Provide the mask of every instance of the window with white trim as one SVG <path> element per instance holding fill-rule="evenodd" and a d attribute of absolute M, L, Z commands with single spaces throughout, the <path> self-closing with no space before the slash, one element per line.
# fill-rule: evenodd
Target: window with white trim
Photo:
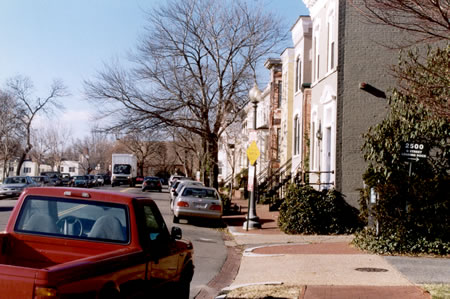
<path fill-rule="evenodd" d="M 296 60 L 296 79 L 295 90 L 296 92 L 300 90 L 301 88 L 302 83 L 301 72 L 302 63 L 299 55 Z"/>
<path fill-rule="evenodd" d="M 319 80 L 320 76 L 320 62 L 319 35 L 319 26 L 317 26 L 314 32 L 313 45 L 314 65 L 314 74 L 315 80 Z"/>
<path fill-rule="evenodd" d="M 327 21 L 327 70 L 331 70 L 335 68 L 335 38 L 333 33 L 334 31 L 334 26 L 333 28 L 334 22 L 334 12 L 333 10 L 329 13 Z"/>
<path fill-rule="evenodd" d="M 300 152 L 300 123 L 298 115 L 295 115 L 294 122 L 294 155 L 298 155 Z"/>
<path fill-rule="evenodd" d="M 277 85 L 278 91 L 278 97 L 277 108 L 281 108 L 282 104 L 282 81 L 278 81 Z"/>

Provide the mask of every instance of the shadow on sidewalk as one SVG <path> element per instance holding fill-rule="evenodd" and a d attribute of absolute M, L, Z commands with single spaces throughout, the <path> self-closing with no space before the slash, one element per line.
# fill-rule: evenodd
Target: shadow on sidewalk
<path fill-rule="evenodd" d="M 261 224 L 261 229 L 252 229 L 253 232 L 264 233 L 282 233 L 279 229 L 277 223 L 279 212 L 277 211 L 269 211 L 269 205 L 256 204 L 256 214 L 259 219 L 259 223 Z M 228 227 L 234 227 L 240 230 L 245 230 L 243 226 L 246 220 L 248 211 L 248 200 L 243 199 L 239 199 L 233 198 L 232 203 L 239 207 L 231 214 L 226 214 L 222 217 L 224 224 Z"/>

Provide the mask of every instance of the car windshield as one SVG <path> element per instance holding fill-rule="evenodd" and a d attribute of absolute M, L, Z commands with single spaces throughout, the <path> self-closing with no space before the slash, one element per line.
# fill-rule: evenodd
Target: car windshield
<path fill-rule="evenodd" d="M 116 164 L 115 163 L 113 172 L 116 174 L 130 174 L 131 172 L 131 166 L 127 164 Z"/>
<path fill-rule="evenodd" d="M 208 198 L 217 199 L 215 191 L 211 189 L 195 188 L 185 188 L 182 194 L 182 196 L 186 196 L 202 198 Z"/>
<path fill-rule="evenodd" d="M 37 196 L 28 196 L 25 200 L 18 217 L 15 228 L 16 232 L 42 235 L 40 234 L 51 235 L 60 237 L 93 240 L 101 240 L 110 242 L 127 243 L 129 240 L 129 229 L 128 210 L 126 205 L 91 201 L 85 200 L 75 200 L 63 198 L 49 198 Z"/>
<path fill-rule="evenodd" d="M 75 180 L 84 180 L 88 178 L 85 176 L 75 176 Z"/>
<path fill-rule="evenodd" d="M 26 178 L 24 177 L 8 177 L 10 178 L 6 178 L 4 183 L 7 184 L 25 184 L 26 182 Z"/>

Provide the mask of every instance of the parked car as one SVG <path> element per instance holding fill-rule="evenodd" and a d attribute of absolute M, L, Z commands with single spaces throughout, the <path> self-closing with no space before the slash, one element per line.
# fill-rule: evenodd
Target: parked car
<path fill-rule="evenodd" d="M 31 176 L 32 180 L 39 184 L 41 186 L 52 186 L 53 184 L 48 176 Z"/>
<path fill-rule="evenodd" d="M 135 178 L 134 185 L 134 186 L 138 185 L 142 185 L 144 182 L 144 176 L 138 176 Z"/>
<path fill-rule="evenodd" d="M 104 177 L 101 175 L 94 175 L 97 185 L 98 186 L 103 186 L 104 184 Z"/>
<path fill-rule="evenodd" d="M 179 219 L 186 219 L 194 217 L 197 218 L 206 218 L 220 220 L 223 213 L 223 204 L 220 196 L 216 189 L 211 187 L 193 186 L 188 185 L 182 188 L 180 195 L 176 197 L 174 202 L 173 215 L 173 223 L 179 223 Z"/>
<path fill-rule="evenodd" d="M 103 185 L 110 185 L 111 183 L 111 175 L 109 174 L 97 174 L 101 176 L 102 176 L 103 180 Z"/>
<path fill-rule="evenodd" d="M 38 187 L 41 185 L 37 183 L 30 177 L 28 176 L 15 176 L 13 177 L 9 177 L 5 179 L 2 185 L 0 185 L 0 197 L 10 197 L 8 196 L 14 197 L 19 196 L 25 188 L 32 187 Z"/>
<path fill-rule="evenodd" d="M 78 176 L 74 176 L 73 181 L 73 187 L 82 187 L 86 188 L 89 187 L 89 177 L 86 175 L 80 175 Z"/>
<path fill-rule="evenodd" d="M 181 175 L 171 175 L 168 182 L 168 186 L 171 187 L 174 183 L 177 180 L 185 176 Z"/>
<path fill-rule="evenodd" d="M 98 186 L 97 181 L 94 175 L 87 175 L 88 179 L 88 187 L 94 187 Z"/>
<path fill-rule="evenodd" d="M 203 186 L 205 185 L 201 182 L 190 180 L 180 180 L 175 183 L 174 188 L 175 190 L 172 191 L 170 195 L 170 207 L 172 211 L 173 209 L 173 203 L 180 192 L 184 186 L 190 185 L 197 186 Z"/>
<path fill-rule="evenodd" d="M 162 192 L 162 185 L 160 179 L 161 178 L 156 177 L 148 176 L 144 178 L 144 181 L 142 185 L 142 191 L 144 192 L 148 190 L 155 190 L 161 192 Z"/>
<path fill-rule="evenodd" d="M 63 186 L 68 186 L 70 184 L 71 180 L 71 175 L 68 173 L 61 173 L 60 178 L 62 187 Z"/>
<path fill-rule="evenodd" d="M 49 177 L 51 181 L 54 186 L 62 186 L 61 173 L 53 171 L 49 171 L 47 172 L 41 172 L 40 176 L 47 176 Z"/>

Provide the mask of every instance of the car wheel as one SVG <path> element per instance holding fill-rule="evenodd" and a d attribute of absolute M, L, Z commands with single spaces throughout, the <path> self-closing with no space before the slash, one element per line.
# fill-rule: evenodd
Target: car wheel
<path fill-rule="evenodd" d="M 179 223 L 179 217 L 178 217 L 175 215 L 173 215 L 173 223 Z"/>
<path fill-rule="evenodd" d="M 117 299 L 121 298 L 120 293 L 116 290 L 111 287 L 109 287 L 100 291 L 99 295 L 98 293 L 98 298 L 101 299 Z"/>
<path fill-rule="evenodd" d="M 175 294 L 174 298 L 187 299 L 189 299 L 190 291 L 190 283 L 192 279 L 193 273 L 192 266 L 188 266 L 183 272 L 181 275 L 180 280 L 174 289 Z"/>

